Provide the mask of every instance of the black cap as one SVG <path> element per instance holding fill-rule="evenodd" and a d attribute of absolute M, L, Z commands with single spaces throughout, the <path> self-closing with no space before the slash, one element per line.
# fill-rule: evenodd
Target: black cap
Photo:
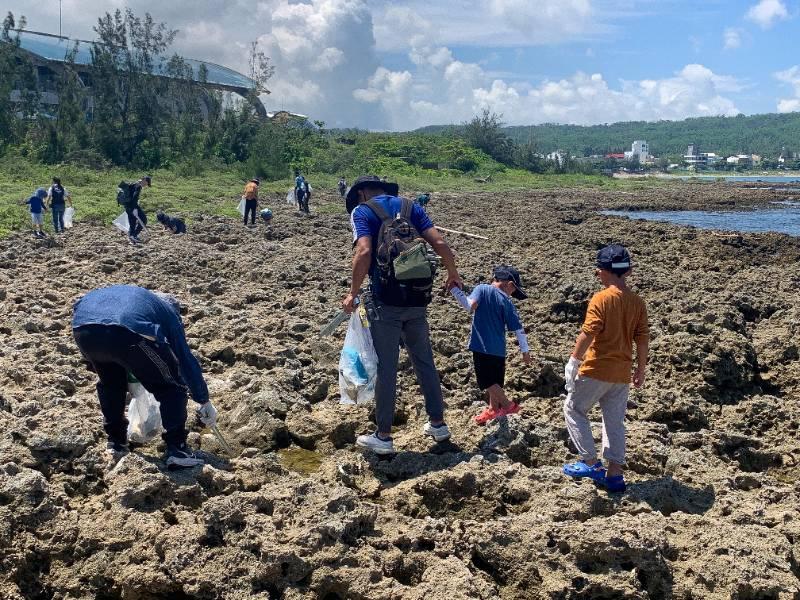
<path fill-rule="evenodd" d="M 505 265 L 495 267 L 493 274 L 495 280 L 502 281 L 510 281 L 514 284 L 516 289 L 512 294 L 513 297 L 519 300 L 524 300 L 528 297 L 523 288 L 519 272 L 513 267 Z"/>
<path fill-rule="evenodd" d="M 251 178 L 253 179 L 249 180 L 257 185 L 260 185 L 260 179 L 258 178 Z"/>
<path fill-rule="evenodd" d="M 630 255 L 626 248 L 619 244 L 611 244 L 601 249 L 597 255 L 597 268 L 611 272 L 617 275 L 622 275 L 629 271 L 632 265 Z"/>
<path fill-rule="evenodd" d="M 399 187 L 397 183 L 392 183 L 383 181 L 375 175 L 359 176 L 348 190 L 345 196 L 346 204 L 346 209 L 348 214 L 352 212 L 358 204 L 358 199 L 357 192 L 366 187 L 373 187 L 383 189 L 389 196 L 397 196 L 399 192 Z"/>
<path fill-rule="evenodd" d="M 150 175 L 144 175 L 141 179 L 149 184 L 147 185 L 151 185 L 152 179 Z"/>

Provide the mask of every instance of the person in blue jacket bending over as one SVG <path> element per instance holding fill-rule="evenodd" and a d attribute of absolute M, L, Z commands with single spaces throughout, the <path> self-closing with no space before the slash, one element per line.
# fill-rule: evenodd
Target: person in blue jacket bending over
<path fill-rule="evenodd" d="M 169 469 L 194 467 L 204 463 L 186 445 L 187 389 L 199 405 L 198 414 L 206 426 L 216 425 L 217 411 L 209 399 L 208 389 L 203 377 L 200 365 L 187 344 L 178 301 L 172 296 L 131 285 L 116 285 L 91 291 L 77 301 L 74 307 L 72 326 L 76 344 L 99 378 L 97 391 L 104 420 L 104 428 L 108 438 L 108 452 L 116 459 L 128 452 L 126 408 L 127 374 L 131 373 L 159 402 L 164 432 L 162 436 L 167 446 L 165 461 Z"/>

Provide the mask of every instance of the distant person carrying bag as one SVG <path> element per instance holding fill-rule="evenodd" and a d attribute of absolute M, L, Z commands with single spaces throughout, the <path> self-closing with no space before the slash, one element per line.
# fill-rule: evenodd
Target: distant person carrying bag
<path fill-rule="evenodd" d="M 48 190 L 48 200 L 52 213 L 52 217 L 55 233 L 63 233 L 65 226 L 64 217 L 67 206 L 72 206 L 71 197 L 68 191 L 62 185 L 59 177 L 53 177 L 51 186 Z"/>
<path fill-rule="evenodd" d="M 130 243 L 134 245 L 140 243 L 139 234 L 146 229 L 147 222 L 147 218 L 145 213 L 139 204 L 140 195 L 143 187 L 151 187 L 151 176 L 143 176 L 139 181 L 132 183 L 120 182 L 117 193 L 117 203 L 123 206 L 127 215 L 129 224 L 129 230 L 128 234 Z"/>

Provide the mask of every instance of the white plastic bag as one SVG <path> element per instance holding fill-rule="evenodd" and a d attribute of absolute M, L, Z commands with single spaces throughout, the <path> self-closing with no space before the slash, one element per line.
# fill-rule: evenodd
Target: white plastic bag
<path fill-rule="evenodd" d="M 246 211 L 246 201 L 244 196 L 242 196 L 239 204 L 238 205 L 237 209 L 242 216 L 244 216 Z"/>
<path fill-rule="evenodd" d="M 340 358 L 339 369 L 340 403 L 345 404 L 368 404 L 374 402 L 376 377 L 377 373 L 377 356 L 374 348 L 370 329 L 364 326 L 358 310 L 351 317 Z"/>
<path fill-rule="evenodd" d="M 290 205 L 292 205 L 296 204 L 295 192 L 294 188 L 287 193 L 286 199 L 286 203 Z"/>
<path fill-rule="evenodd" d="M 73 219 L 75 211 L 73 207 L 67 207 L 65 211 L 63 216 L 63 220 L 64 228 L 73 228 Z"/>
<path fill-rule="evenodd" d="M 124 233 L 128 234 L 130 229 L 128 217 L 126 212 L 124 212 L 116 218 L 113 222 L 114 225 Z"/>
<path fill-rule="evenodd" d="M 163 430 L 160 412 L 160 406 L 153 395 L 148 392 L 141 383 L 129 383 L 128 390 L 132 398 L 128 408 L 128 439 L 137 443 L 146 443 L 160 435 Z"/>

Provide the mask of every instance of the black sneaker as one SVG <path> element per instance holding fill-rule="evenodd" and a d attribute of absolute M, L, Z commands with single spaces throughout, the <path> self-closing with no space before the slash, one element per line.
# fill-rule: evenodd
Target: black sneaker
<path fill-rule="evenodd" d="M 129 447 L 127 442 L 121 442 L 117 441 L 109 440 L 106 447 L 106 454 L 115 462 L 117 461 L 129 453 Z"/>
<path fill-rule="evenodd" d="M 180 445 L 168 445 L 166 453 L 166 463 L 169 469 L 191 468 L 197 466 L 203 465 L 204 461 L 194 455 L 184 442 Z"/>

